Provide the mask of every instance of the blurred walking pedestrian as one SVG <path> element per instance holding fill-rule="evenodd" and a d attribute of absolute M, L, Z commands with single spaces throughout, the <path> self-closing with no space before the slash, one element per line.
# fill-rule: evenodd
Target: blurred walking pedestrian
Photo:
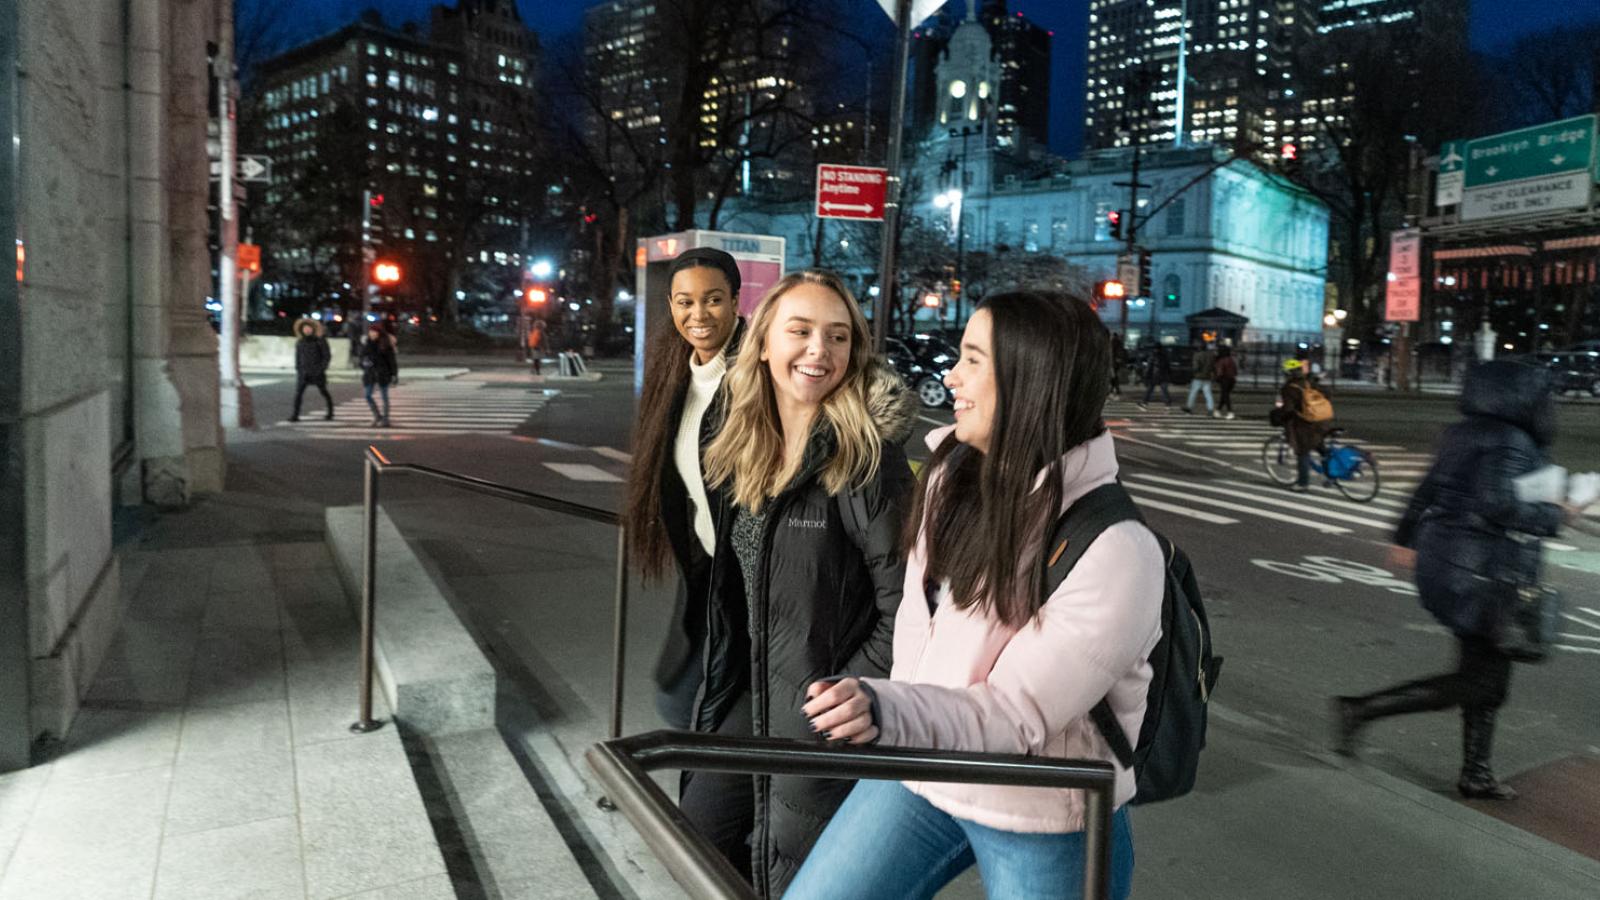
<path fill-rule="evenodd" d="M 741 279 L 734 257 L 720 250 L 699 247 L 680 254 L 670 267 L 668 293 L 662 306 L 671 317 L 650 336 L 634 435 L 625 521 L 634 565 L 649 579 L 660 579 L 674 568 L 679 579 L 670 624 L 653 673 L 657 688 L 656 708 L 664 721 L 673 728 L 689 728 L 694 697 L 702 682 L 702 657 L 708 614 L 725 614 L 708 609 L 717 539 L 713 510 L 704 481 L 702 455 L 725 415 L 725 397 L 719 390 L 745 328 L 738 314 Z M 722 601 L 740 610 L 736 619 L 742 624 L 744 600 L 736 570 L 723 580 Z M 747 641 L 742 626 L 722 632 L 738 646 L 715 649 L 747 660 Z M 745 819 L 749 819 L 749 777 L 700 772 L 706 780 L 743 781 Z M 749 734 L 747 715 L 742 733 Z M 731 566 L 725 554 L 720 564 Z"/>
<path fill-rule="evenodd" d="M 366 339 L 362 342 L 358 355 L 366 401 L 373 414 L 372 426 L 390 427 L 390 414 L 389 387 L 398 382 L 399 369 L 394 338 L 385 332 L 379 323 L 369 323 Z M 381 408 L 374 398 L 375 389 L 381 398 Z"/>
<path fill-rule="evenodd" d="M 1212 392 L 1212 383 L 1215 373 L 1216 352 L 1211 349 L 1209 345 L 1203 342 L 1196 342 L 1192 370 L 1192 376 L 1183 412 L 1187 414 L 1192 414 L 1197 394 L 1203 393 L 1209 414 L 1214 418 L 1218 415 Z"/>
<path fill-rule="evenodd" d="M 308 386 L 316 387 L 325 401 L 327 408 L 325 419 L 330 420 L 334 419 L 334 404 L 326 386 L 326 373 L 332 358 L 321 321 L 307 318 L 298 320 L 295 324 L 295 333 L 300 336 L 295 345 L 296 386 L 290 422 L 299 421 L 303 395 Z"/>
<path fill-rule="evenodd" d="M 770 290 L 755 313 L 748 336 L 727 377 L 728 418 L 705 454 L 707 484 L 718 489 L 729 539 L 717 552 L 731 551 L 744 578 L 751 660 L 737 671 L 708 670 L 693 722 L 697 730 L 714 730 L 721 717 L 749 711 L 754 736 L 818 739 L 796 710 L 808 685 L 821 676 L 842 672 L 887 676 L 905 571 L 899 532 L 913 479 L 901 444 L 909 434 L 920 405 L 886 364 L 874 357 L 868 323 L 840 277 L 829 271 L 809 270 L 787 275 Z M 780 775 L 755 778 L 752 877 L 758 896 L 779 897 L 853 782 Z"/>
<path fill-rule="evenodd" d="M 946 379 L 955 396 L 956 424 L 927 435 L 932 455 L 922 472 L 909 522 L 916 523 L 896 627 L 893 680 L 871 676 L 813 683 L 802 708 L 814 728 L 851 743 L 1104 760 L 1116 767 L 1108 881 L 1112 898 L 1128 897 L 1134 862 L 1128 803 L 1135 793 L 1135 772 L 1116 763 L 1090 712 L 1104 699 L 1127 736 L 1137 741 L 1152 673 L 1148 658 L 1160 638 L 1165 579 L 1163 553 L 1154 534 L 1137 520 L 1111 525 L 1093 539 L 1057 589 L 1044 597 L 1052 536 L 1059 517 L 1080 498 L 1118 479 L 1114 441 L 1102 422 L 1108 350 L 1106 333 L 1092 309 L 1079 299 L 1018 291 L 987 297 L 966 325 L 960 362 Z M 860 781 L 837 813 L 793 883 L 788 900 L 895 900 L 930 897 L 974 863 L 990 900 L 1064 900 L 1081 897 L 1086 817 L 1084 791 L 1032 787 L 883 781 Z"/>
<path fill-rule="evenodd" d="M 351 315 L 345 322 L 344 335 L 348 343 L 348 353 L 347 364 L 349 368 L 360 368 L 359 362 L 360 348 L 365 330 L 361 323 L 359 313 Z"/>
<path fill-rule="evenodd" d="M 1111 396 L 1120 400 L 1122 396 L 1121 391 L 1121 383 L 1123 372 L 1127 362 L 1127 353 L 1121 334 L 1113 333 L 1111 340 Z"/>
<path fill-rule="evenodd" d="M 1168 386 L 1171 381 L 1171 362 L 1169 353 L 1166 347 L 1158 342 L 1153 347 L 1145 362 L 1144 376 L 1146 384 L 1146 390 L 1143 400 L 1137 404 L 1140 410 L 1147 410 L 1155 389 L 1159 386 L 1165 406 L 1170 412 L 1171 400 Z"/>
<path fill-rule="evenodd" d="M 1213 378 L 1219 390 L 1217 412 L 1225 419 L 1234 419 L 1235 415 L 1231 401 L 1231 395 L 1237 381 L 1238 371 L 1238 363 L 1230 346 L 1224 345 L 1217 349 L 1217 357 L 1214 367 Z"/>
<path fill-rule="evenodd" d="M 1414 494 L 1397 528 L 1391 562 L 1397 566 L 1413 566 L 1422 605 L 1456 636 L 1456 671 L 1407 682 L 1366 695 L 1334 698 L 1336 750 L 1353 755 L 1362 729 L 1373 720 L 1403 714 L 1460 707 L 1462 720 L 1462 764 L 1456 788 L 1461 795 L 1475 799 L 1513 799 L 1516 791 L 1498 781 L 1490 764 L 1496 715 L 1508 696 L 1511 661 L 1498 642 L 1519 589 L 1536 586 L 1540 578 L 1541 538 L 1554 536 L 1563 521 L 1574 521 L 1582 510 L 1561 503 L 1520 501 L 1512 481 L 1547 465 L 1555 434 L 1555 412 L 1548 369 L 1512 361 L 1491 361 L 1470 370 L 1459 403 L 1464 419 L 1444 431 L 1437 459 Z"/>

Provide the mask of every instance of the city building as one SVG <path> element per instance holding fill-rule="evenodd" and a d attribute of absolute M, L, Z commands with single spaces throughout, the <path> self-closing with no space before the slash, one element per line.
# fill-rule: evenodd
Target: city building
<path fill-rule="evenodd" d="M 261 194 L 251 224 L 261 222 L 266 266 L 262 308 L 292 315 L 310 306 L 361 306 L 358 289 L 365 259 L 394 257 L 406 272 L 403 291 L 429 305 L 445 298 L 491 300 L 520 277 L 527 222 L 536 211 L 538 168 L 538 43 L 510 0 L 458 0 L 453 7 L 435 6 L 429 30 L 414 24 L 391 28 L 374 9 L 350 25 L 263 63 L 245 132 L 274 163 L 273 181 Z"/>
<path fill-rule="evenodd" d="M 807 87 L 796 75 L 802 57 L 790 51 L 791 30 L 785 19 L 761 0 L 749 3 L 690 5 L 674 10 L 651 0 L 606 0 L 587 9 L 584 22 L 585 83 L 592 89 L 590 127 L 595 145 L 613 148 L 606 163 L 613 169 L 642 168 L 670 164 L 671 131 L 680 99 L 685 53 L 716 53 L 704 61 L 713 68 L 699 92 L 693 122 L 697 125 L 696 148 L 709 180 L 722 181 L 705 163 L 718 161 L 735 150 L 733 185 L 738 193 L 792 191 L 811 177 L 802 161 L 778 150 L 794 135 L 804 138 L 811 126 L 790 134 L 783 129 L 800 127 L 798 118 L 810 119 L 812 103 Z M 668 21 L 669 13 L 699 11 L 715 20 L 700 25 L 726 35 L 713 52 L 681 21 Z M 626 142 L 604 139 L 603 128 L 615 128 L 627 134 Z M 800 114 L 792 122 L 785 112 Z M 614 149 L 625 142 L 627 150 Z"/>
<path fill-rule="evenodd" d="M 1144 153 L 1140 179 L 1151 187 L 1142 193 L 1137 218 L 1137 243 L 1151 252 L 1150 297 L 1130 301 L 1127 339 L 1137 342 L 1156 334 L 1164 342 L 1188 342 L 1188 316 L 1218 308 L 1248 318 L 1242 337 L 1244 343 L 1320 342 L 1322 338 L 1329 223 L 1325 204 L 1246 160 L 1232 159 L 1220 147 L 1153 148 Z M 966 297 L 1006 287 L 1011 273 L 1043 270 L 1048 256 L 1072 271 L 1081 293 L 1096 280 L 1116 278 L 1125 243 L 1114 234 L 1107 213 L 1129 207 L 1130 151 L 1098 151 L 1040 178 L 977 176 L 985 189 L 972 191 L 954 205 L 937 185 L 924 186 L 907 204 L 907 213 L 927 225 L 941 247 L 902 247 L 902 258 L 933 255 L 949 263 L 938 275 L 920 283 L 903 268 L 906 288 L 919 292 L 948 289 L 951 278 L 964 283 Z M 821 264 L 842 270 L 864 295 L 875 287 L 876 257 L 856 252 L 863 233 L 879 225 L 831 226 L 826 242 L 819 240 L 809 208 L 797 205 L 781 210 L 736 207 L 722 220 L 724 229 L 786 237 L 790 268 L 812 265 L 816 246 L 824 245 Z M 959 311 L 948 297 L 939 309 L 918 309 L 919 321 L 960 325 L 971 306 L 964 301 Z M 1123 312 L 1118 303 L 1106 303 L 1100 312 L 1109 329 L 1120 332 Z"/>
<path fill-rule="evenodd" d="M 42 4 L 0 4 L 0 137 L 9 156 L 0 169 L 0 246 L 15 247 L 15 278 L 0 280 L 0 772 L 27 767 L 41 748 L 66 734 L 110 649 L 124 610 L 124 574 L 112 527 L 140 517 L 130 506 L 186 506 L 197 494 L 222 490 L 225 466 L 216 335 L 206 320 L 210 279 L 207 157 L 209 57 L 232 47 L 232 2 L 132 0 L 122 4 L 86 3 L 67 9 Z"/>
<path fill-rule="evenodd" d="M 999 148 L 1021 148 L 1048 143 L 1052 34 L 1019 13 L 1009 13 L 1005 0 L 987 0 L 980 9 L 974 0 L 968 0 L 963 16 L 955 6 L 915 31 L 912 50 L 909 105 L 913 134 L 922 135 L 968 123 L 970 127 L 981 122 L 988 129 L 983 142 Z M 954 98 L 949 92 L 958 80 L 963 96 Z M 972 94 L 964 93 L 970 83 Z"/>
<path fill-rule="evenodd" d="M 1259 148 L 1280 136 L 1297 134 L 1298 108 L 1288 112 L 1281 101 L 1295 98 L 1290 68 L 1295 54 L 1314 33 L 1317 9 L 1312 0 L 1092 0 L 1090 7 L 1086 96 L 1085 143 L 1089 149 L 1165 143 L 1209 143 Z"/>

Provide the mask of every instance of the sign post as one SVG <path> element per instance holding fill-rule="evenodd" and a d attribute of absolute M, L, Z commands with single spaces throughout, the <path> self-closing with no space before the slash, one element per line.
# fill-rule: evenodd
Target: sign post
<path fill-rule="evenodd" d="M 884 217 L 888 170 L 883 168 L 826 164 L 819 164 L 817 168 L 815 196 L 815 215 L 819 218 L 883 221 Z"/>
<path fill-rule="evenodd" d="M 1414 229 L 1402 229 L 1392 233 L 1391 238 L 1387 278 L 1385 320 L 1391 322 L 1414 322 L 1419 320 L 1421 288 L 1421 253 L 1422 237 L 1420 232 Z"/>

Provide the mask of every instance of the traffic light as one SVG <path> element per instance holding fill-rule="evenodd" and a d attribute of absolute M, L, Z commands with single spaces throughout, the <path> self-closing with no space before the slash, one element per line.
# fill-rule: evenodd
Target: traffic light
<path fill-rule="evenodd" d="M 1146 248 L 1139 248 L 1139 282 L 1137 296 L 1150 298 L 1152 282 L 1151 261 L 1151 251 Z"/>
<path fill-rule="evenodd" d="M 372 272 L 373 280 L 380 285 L 392 285 L 398 283 L 401 278 L 401 269 L 399 265 L 392 262 L 381 261 L 374 264 Z"/>
<path fill-rule="evenodd" d="M 1298 149 L 1296 144 L 1292 142 L 1284 142 L 1280 148 L 1280 158 L 1285 161 L 1298 161 Z"/>
<path fill-rule="evenodd" d="M 922 303 L 925 308 L 937 309 L 940 305 L 940 297 L 938 293 L 934 292 L 926 292 L 922 298 Z"/>
<path fill-rule="evenodd" d="M 953 296 L 959 296 L 962 289 L 962 285 L 960 279 L 953 279 L 950 283 L 950 291 Z"/>
<path fill-rule="evenodd" d="M 1102 301 L 1118 301 L 1126 299 L 1126 286 L 1119 280 L 1111 279 L 1097 282 L 1094 291 L 1095 299 Z"/>
<path fill-rule="evenodd" d="M 1113 209 L 1106 212 L 1106 219 L 1111 237 L 1114 239 L 1120 240 L 1122 236 L 1122 211 Z"/>
<path fill-rule="evenodd" d="M 363 240 L 365 244 L 382 244 L 385 233 L 384 216 L 385 198 L 383 194 L 374 192 L 369 197 L 363 223 Z"/>
<path fill-rule="evenodd" d="M 542 308 L 548 299 L 548 292 L 543 286 L 530 286 L 525 289 L 525 299 L 528 306 L 538 308 Z"/>

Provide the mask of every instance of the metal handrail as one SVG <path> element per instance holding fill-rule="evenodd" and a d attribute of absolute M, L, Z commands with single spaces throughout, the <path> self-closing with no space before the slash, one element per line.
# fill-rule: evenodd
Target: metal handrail
<path fill-rule="evenodd" d="M 747 900 L 755 894 L 730 863 L 701 835 L 647 773 L 658 768 L 681 768 L 751 774 L 989 784 L 1086 790 L 1083 898 L 1108 898 L 1115 769 L 1109 762 L 897 748 L 845 747 L 771 738 L 737 738 L 720 735 L 663 730 L 596 743 L 585 756 L 610 800 L 625 813 L 656 856 L 691 897 L 721 900 Z"/>
<path fill-rule="evenodd" d="M 376 590 L 376 526 L 380 475 L 386 472 L 411 473 L 425 476 L 465 490 L 560 514 L 617 527 L 617 548 L 611 717 L 609 736 L 615 739 L 621 735 L 628 595 L 627 554 L 627 534 L 619 516 L 614 512 L 512 487 L 488 480 L 418 464 L 392 462 L 370 444 L 365 450 L 363 476 L 363 565 L 361 615 L 359 719 L 349 727 L 352 732 L 365 733 L 379 728 L 383 723 L 372 718 L 372 700 Z"/>

